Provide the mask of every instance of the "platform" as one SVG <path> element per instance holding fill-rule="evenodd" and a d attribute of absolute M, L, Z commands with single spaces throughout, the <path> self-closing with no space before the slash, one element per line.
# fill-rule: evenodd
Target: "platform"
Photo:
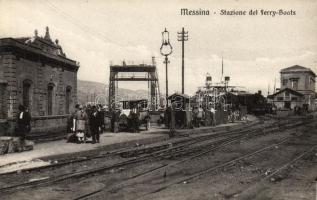
<path fill-rule="evenodd" d="M 93 144 L 89 143 L 75 144 L 77 143 L 67 143 L 66 140 L 49 141 L 44 143 L 35 144 L 33 151 L 28 151 L 17 153 L 6 154 L 0 156 L 0 174 L 11 172 L 19 172 L 19 170 L 26 169 L 48 165 L 50 165 L 53 158 L 64 156 L 72 156 L 82 152 L 93 151 L 112 151 L 124 148 L 132 147 L 160 142 L 169 139 L 169 130 L 156 127 L 152 127 L 150 131 L 142 131 L 139 133 L 129 133 L 125 132 L 115 133 L 111 133 L 107 132 L 100 135 L 100 143 Z M 203 127 L 192 129 L 177 130 L 177 134 L 191 134 L 211 132 L 224 130 L 228 130 L 232 127 L 238 127 L 246 122 L 232 123 L 224 124 L 213 127 Z M 255 121 L 253 119 L 248 121 Z"/>

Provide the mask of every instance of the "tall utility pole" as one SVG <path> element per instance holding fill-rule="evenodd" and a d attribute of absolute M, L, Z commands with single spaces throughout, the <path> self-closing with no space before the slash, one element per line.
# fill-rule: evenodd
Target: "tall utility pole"
<path fill-rule="evenodd" d="M 184 42 L 187 41 L 188 41 L 188 31 L 185 32 L 184 27 L 183 27 L 181 32 L 178 32 L 178 41 L 181 41 L 182 43 L 182 93 L 183 95 L 185 91 L 184 90 Z"/>
<path fill-rule="evenodd" d="M 223 80 L 224 68 L 223 59 L 223 55 L 222 57 L 222 63 L 221 76 L 221 81 L 220 81 L 222 84 Z"/>

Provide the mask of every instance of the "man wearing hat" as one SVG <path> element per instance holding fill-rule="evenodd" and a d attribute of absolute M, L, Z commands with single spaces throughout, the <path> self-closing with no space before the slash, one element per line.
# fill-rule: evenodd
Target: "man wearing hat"
<path fill-rule="evenodd" d="M 29 113 L 30 112 L 27 112 L 25 107 L 23 105 L 19 105 L 18 109 L 19 111 L 17 115 L 16 125 L 15 130 L 15 135 L 19 137 L 22 145 L 25 143 L 26 135 L 28 133 L 31 131 L 31 117 Z"/>
<path fill-rule="evenodd" d="M 90 115 L 89 114 L 90 127 L 92 138 L 92 143 L 99 143 L 100 134 L 102 123 L 102 118 L 100 110 L 96 106 L 92 106 L 92 111 Z"/>

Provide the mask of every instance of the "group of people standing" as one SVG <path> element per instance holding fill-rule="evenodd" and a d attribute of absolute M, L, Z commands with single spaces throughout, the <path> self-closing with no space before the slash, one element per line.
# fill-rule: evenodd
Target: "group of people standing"
<path fill-rule="evenodd" d="M 192 123 L 194 127 L 207 126 L 215 126 L 216 124 L 216 113 L 215 109 L 211 107 L 212 108 L 207 109 L 203 109 L 202 106 L 198 106 L 200 107 L 194 107 L 192 111 L 193 118 Z"/>
<path fill-rule="evenodd" d="M 87 142 L 87 138 L 90 137 L 92 138 L 92 143 L 99 143 L 100 141 L 100 131 L 101 133 L 104 127 L 104 114 L 100 105 L 96 106 L 95 105 L 91 106 L 89 105 L 85 107 L 81 106 L 78 103 L 75 107 L 75 112 L 72 114 L 71 119 L 71 129 L 73 133 L 69 138 L 68 142 L 79 142 L 77 143 Z"/>
<path fill-rule="evenodd" d="M 104 129 L 104 111 L 103 113 L 101 105 L 95 106 L 96 105 L 90 106 L 91 105 L 84 107 L 77 104 L 74 112 L 71 116 L 70 124 L 70 128 L 73 133 L 68 139 L 69 142 L 86 142 L 88 137 L 92 137 L 92 143 L 100 143 L 100 134 Z M 21 147 L 24 144 L 28 133 L 31 131 L 31 115 L 29 112 L 28 108 L 22 105 L 18 105 L 18 112 L 16 118 L 15 132 L 15 136 L 20 137 Z"/>
<path fill-rule="evenodd" d="M 122 109 L 117 109 L 112 112 L 111 121 L 111 131 L 115 133 L 119 132 L 120 130 L 124 129 L 127 131 L 131 131 L 134 133 L 139 132 L 140 130 L 140 126 L 143 121 L 141 120 L 148 121 L 149 121 L 149 116 L 148 112 L 144 112 L 140 113 L 137 108 L 134 108 L 130 110 L 129 113 L 124 113 Z M 148 128 L 148 126 L 145 127 Z"/>

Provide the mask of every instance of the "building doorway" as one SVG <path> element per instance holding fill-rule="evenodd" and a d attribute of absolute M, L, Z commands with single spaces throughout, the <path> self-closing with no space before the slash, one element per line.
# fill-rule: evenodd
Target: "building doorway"
<path fill-rule="evenodd" d="M 284 108 L 289 109 L 291 108 L 291 102 L 289 101 L 285 101 L 284 104 Z"/>

